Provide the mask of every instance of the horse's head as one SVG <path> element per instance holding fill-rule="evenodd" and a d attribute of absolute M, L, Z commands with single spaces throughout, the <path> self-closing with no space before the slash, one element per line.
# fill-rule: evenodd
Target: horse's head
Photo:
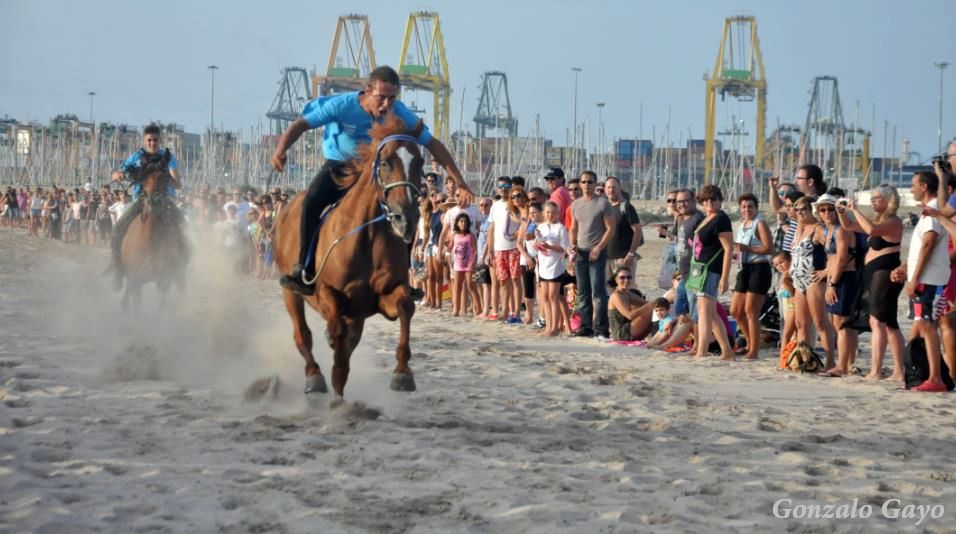
<path fill-rule="evenodd" d="M 152 204 L 163 199 L 170 181 L 169 163 L 171 158 L 171 153 L 167 150 L 162 154 L 147 154 L 143 156 L 142 166 L 139 172 L 139 179 L 142 185 L 142 190 L 148 201 L 147 204 Z"/>
<path fill-rule="evenodd" d="M 423 179 L 423 159 L 417 140 L 424 125 L 420 122 L 414 131 L 408 131 L 398 117 L 390 116 L 383 125 L 373 128 L 371 148 L 375 152 L 370 155 L 373 159 L 371 168 L 373 185 L 381 191 L 382 205 L 393 231 L 407 243 L 411 243 L 414 237 L 419 213 L 417 199 Z"/>

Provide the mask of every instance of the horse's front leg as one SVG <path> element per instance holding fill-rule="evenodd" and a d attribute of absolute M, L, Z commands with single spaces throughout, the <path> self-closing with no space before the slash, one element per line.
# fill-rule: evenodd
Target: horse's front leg
<path fill-rule="evenodd" d="M 325 379 L 312 353 L 312 334 L 305 319 L 304 301 L 301 295 L 289 290 L 283 290 L 283 296 L 286 307 L 293 324 L 295 345 L 306 363 L 305 368 L 306 382 L 305 393 L 326 393 L 328 390 Z"/>
<path fill-rule="evenodd" d="M 386 317 L 393 320 L 397 316 L 400 323 L 400 333 L 399 340 L 396 350 L 396 357 L 397 363 L 390 384 L 391 389 L 397 391 L 416 391 L 416 386 L 412 372 L 408 364 L 411 358 L 410 343 L 410 323 L 415 310 L 415 305 L 409 294 L 409 287 L 404 284 L 397 288 L 390 294 L 381 298 L 380 302 L 381 310 Z"/>
<path fill-rule="evenodd" d="M 350 370 L 350 359 L 361 338 L 364 328 L 364 319 L 354 319 L 342 317 L 336 317 L 328 322 L 328 331 L 332 343 L 333 353 L 332 385 L 336 398 L 333 402 L 333 406 L 343 402 L 344 394 L 344 388 L 347 382 Z"/>

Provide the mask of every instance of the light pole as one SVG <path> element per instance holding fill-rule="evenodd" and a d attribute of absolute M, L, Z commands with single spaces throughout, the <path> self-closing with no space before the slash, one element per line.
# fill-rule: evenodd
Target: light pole
<path fill-rule="evenodd" d="M 606 168 L 606 160 L 604 152 L 604 146 L 603 109 L 606 103 L 602 102 L 598 102 L 596 105 L 598 109 L 599 118 L 598 125 L 598 153 L 602 175 L 606 178 L 608 172 Z"/>
<path fill-rule="evenodd" d="M 90 123 L 94 125 L 93 116 L 93 97 L 98 93 L 92 91 L 87 93 L 90 99 Z M 95 125 L 94 128 L 95 130 Z"/>
<path fill-rule="evenodd" d="M 573 123 L 573 141 L 572 146 L 573 156 L 572 160 L 573 164 L 573 172 L 577 173 L 578 157 L 578 150 L 577 148 L 578 144 L 577 121 L 577 101 L 578 79 L 578 75 L 583 70 L 579 67 L 573 67 L 571 69 L 574 73 L 574 82 Z"/>
<path fill-rule="evenodd" d="M 210 65 L 207 67 L 210 71 L 211 75 L 211 96 L 210 119 L 210 139 L 212 138 L 212 134 L 214 130 L 214 76 L 215 72 L 219 67 L 216 65 Z"/>
<path fill-rule="evenodd" d="M 942 127 L 943 105 L 943 71 L 949 66 L 949 62 L 940 62 L 938 63 L 934 63 L 935 67 L 939 69 L 940 73 L 939 84 L 940 82 L 939 97 L 938 133 L 938 153 L 943 153 L 942 136 Z"/>

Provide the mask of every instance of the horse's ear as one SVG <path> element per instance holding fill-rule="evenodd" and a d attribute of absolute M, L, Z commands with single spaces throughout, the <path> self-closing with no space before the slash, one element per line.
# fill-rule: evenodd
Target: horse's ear
<path fill-rule="evenodd" d="M 423 120 L 419 119 L 414 128 L 412 132 L 412 136 L 416 138 L 420 137 L 425 126 Z"/>
<path fill-rule="evenodd" d="M 168 149 L 166 149 L 164 154 L 163 159 L 164 164 L 168 165 L 171 159 L 171 151 Z"/>

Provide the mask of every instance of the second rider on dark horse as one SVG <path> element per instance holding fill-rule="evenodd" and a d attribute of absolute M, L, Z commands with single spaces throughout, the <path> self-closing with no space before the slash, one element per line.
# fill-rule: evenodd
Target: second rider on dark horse
<path fill-rule="evenodd" d="M 324 210 L 339 200 L 346 193 L 338 185 L 335 178 L 341 176 L 350 159 L 355 158 L 359 147 L 370 142 L 369 131 L 374 121 L 379 122 L 391 111 L 401 119 L 411 131 L 421 122 L 418 116 L 397 99 L 400 92 L 399 76 L 392 67 L 382 66 L 372 71 L 365 90 L 318 98 L 308 103 L 303 110 L 303 115 L 289 126 L 280 139 L 271 161 L 276 171 L 283 172 L 286 161 L 286 152 L 302 134 L 309 130 L 324 126 L 322 149 L 326 162 L 311 183 L 305 195 L 301 221 L 299 260 L 290 272 L 279 280 L 283 287 L 304 295 L 312 295 L 315 290 L 314 283 L 306 283 L 314 279 L 314 258 L 309 262 L 310 249 Z M 446 147 L 423 126 L 417 139 L 458 184 L 459 189 L 472 201 L 472 195 Z"/>
<path fill-rule="evenodd" d="M 144 202 L 142 183 L 143 173 L 149 166 L 164 165 L 168 171 L 169 183 L 166 192 L 167 209 L 173 216 L 168 220 L 177 226 L 176 233 L 179 238 L 178 251 L 171 251 L 185 254 L 188 249 L 185 241 L 184 228 L 184 220 L 180 211 L 175 205 L 176 190 L 180 185 L 177 160 L 168 148 L 160 148 L 161 130 L 157 124 L 150 124 L 143 129 L 143 147 L 128 157 L 118 170 L 113 171 L 111 178 L 114 182 L 122 180 L 127 174 L 132 182 L 133 202 L 124 210 L 113 226 L 113 235 L 111 240 L 112 266 L 114 277 L 114 291 L 122 288 L 125 274 L 121 253 L 122 243 L 131 222 L 142 213 Z"/>

